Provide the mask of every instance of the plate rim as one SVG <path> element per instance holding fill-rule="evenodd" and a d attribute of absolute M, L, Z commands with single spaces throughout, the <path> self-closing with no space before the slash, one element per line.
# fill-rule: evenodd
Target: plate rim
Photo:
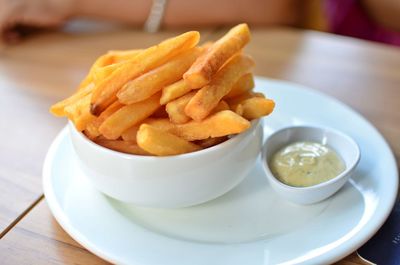
<path fill-rule="evenodd" d="M 361 114 L 349 106 L 337 99 L 329 95 L 322 92 L 303 85 L 288 81 L 255 76 L 256 84 L 258 80 L 292 86 L 302 90 L 325 98 L 339 105 L 343 108 L 351 112 L 364 122 L 374 129 L 384 144 L 384 148 L 388 151 L 387 155 L 391 158 L 386 163 L 392 165 L 394 174 L 393 179 L 392 192 L 387 192 L 387 205 L 380 205 L 379 216 L 374 213 L 374 218 L 370 218 L 366 224 L 353 236 L 344 243 L 336 247 L 321 254 L 299 262 L 303 263 L 307 262 L 326 263 L 338 261 L 355 251 L 373 236 L 377 232 L 387 219 L 396 201 L 398 185 L 398 169 L 394 154 L 390 146 L 379 130 Z M 51 166 L 60 143 L 68 133 L 68 129 L 66 125 L 57 135 L 50 145 L 45 158 L 42 171 L 42 185 L 47 204 L 54 217 L 60 225 L 69 235 L 86 249 L 101 258 L 117 265 L 120 261 L 113 254 L 106 251 L 98 249 L 96 245 L 86 238 L 69 222 L 69 218 L 62 209 L 52 187 Z M 133 265 L 138 265 L 138 263 L 133 263 Z M 366 227 L 367 223 L 370 226 Z"/>

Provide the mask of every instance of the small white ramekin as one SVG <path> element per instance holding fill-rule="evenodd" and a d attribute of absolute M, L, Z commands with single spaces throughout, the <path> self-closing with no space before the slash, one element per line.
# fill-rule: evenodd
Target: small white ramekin
<path fill-rule="evenodd" d="M 91 141 L 76 129 L 70 121 L 69 127 L 72 143 L 83 171 L 98 190 L 115 199 L 141 206 L 163 208 L 174 208 L 185 207 L 200 204 L 218 197 L 229 191 L 242 181 L 255 164 L 262 146 L 263 132 L 260 120 L 255 120 L 249 129 L 220 144 L 206 149 L 191 153 L 173 156 L 162 157 L 130 155 L 114 151 L 103 147 Z"/>
<path fill-rule="evenodd" d="M 275 191 L 284 198 L 292 202 L 300 204 L 312 204 L 323 200 L 329 197 L 338 191 L 346 182 L 349 179 L 360 159 L 360 151 L 356 142 L 348 136 L 338 131 L 329 128 L 325 128 L 308 126 L 295 126 L 282 129 L 277 131 L 268 137 L 262 149 L 262 159 L 265 172 L 270 184 Z M 275 153 L 286 145 L 299 141 L 313 141 L 326 145 L 335 151 L 343 160 L 346 167 L 345 171 L 334 178 L 322 183 L 308 187 L 294 187 L 283 183 L 274 176 L 269 166 L 270 160 Z"/>

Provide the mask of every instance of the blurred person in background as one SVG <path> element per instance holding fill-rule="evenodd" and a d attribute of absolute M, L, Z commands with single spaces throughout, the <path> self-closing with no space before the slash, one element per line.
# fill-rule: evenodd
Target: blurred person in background
<path fill-rule="evenodd" d="M 281 25 L 316 29 L 376 41 L 397 45 L 400 45 L 400 1 L 396 0 L 310 0 L 306 1 L 296 0 L 199 0 L 162 0 L 165 6 L 162 18 L 162 28 L 199 27 L 232 25 L 241 22 L 246 22 L 252 26 L 262 26 Z M 133 26 L 143 26 L 149 16 L 153 4 L 161 1 L 138 0 L 4 0 L 0 0 L 0 31 L 3 41 L 10 43 L 18 42 L 27 33 L 29 28 L 57 28 L 63 25 L 68 20 L 78 18 L 92 18 L 96 19 L 114 21 Z"/>

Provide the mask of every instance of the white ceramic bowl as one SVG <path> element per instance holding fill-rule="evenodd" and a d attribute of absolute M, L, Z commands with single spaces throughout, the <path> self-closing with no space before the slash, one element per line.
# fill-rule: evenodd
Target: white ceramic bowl
<path fill-rule="evenodd" d="M 312 204 L 323 200 L 329 197 L 339 190 L 346 182 L 350 177 L 360 159 L 360 151 L 356 142 L 348 136 L 342 133 L 332 129 L 307 126 L 295 126 L 282 129 L 272 134 L 266 141 L 262 150 L 262 155 L 263 165 L 267 177 L 272 187 L 278 194 L 292 202 L 300 204 Z M 322 183 L 308 187 L 295 187 L 287 185 L 279 181 L 272 173 L 269 166 L 269 161 L 276 152 L 288 144 L 299 141 L 313 141 L 325 144 L 336 152 L 343 160 L 346 167 L 345 171 L 334 178 Z"/>
<path fill-rule="evenodd" d="M 167 157 L 140 156 L 121 153 L 103 147 L 92 142 L 81 133 L 76 130 L 72 123 L 69 123 L 70 134 L 73 145 L 84 172 L 98 190 L 115 199 L 142 206 L 162 208 L 175 208 L 191 206 L 211 200 L 222 195 L 234 187 L 243 180 L 255 163 L 260 152 L 262 144 L 263 131 L 259 120 L 252 122 L 251 127 L 244 132 L 220 144 L 197 152 Z"/>

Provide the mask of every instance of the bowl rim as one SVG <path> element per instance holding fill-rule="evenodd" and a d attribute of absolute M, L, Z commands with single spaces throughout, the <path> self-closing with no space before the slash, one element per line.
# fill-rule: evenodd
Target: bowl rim
<path fill-rule="evenodd" d="M 306 125 L 296 125 L 284 127 L 272 133 L 265 141 L 262 147 L 261 152 L 262 165 L 268 179 L 272 181 L 276 184 L 285 189 L 296 192 L 299 191 L 313 191 L 318 190 L 331 185 L 344 178 L 350 175 L 360 161 L 361 155 L 359 146 L 355 140 L 348 135 L 338 130 L 328 127 L 324 126 Z M 298 187 L 289 185 L 282 182 L 278 179 L 275 176 L 272 172 L 269 165 L 269 160 L 266 156 L 267 147 L 273 137 L 286 131 L 291 130 L 306 130 L 310 130 L 323 131 L 332 133 L 337 135 L 345 139 L 350 142 L 356 153 L 356 156 L 351 165 L 342 172 L 333 178 L 315 185 L 304 187 Z M 286 144 L 292 143 L 291 141 Z"/>
<path fill-rule="evenodd" d="M 160 161 L 161 160 L 166 161 L 176 159 L 182 159 L 195 157 L 204 156 L 208 155 L 213 152 L 216 152 L 223 149 L 227 149 L 242 140 L 246 136 L 255 130 L 262 122 L 262 118 L 261 118 L 250 121 L 251 125 L 249 128 L 242 132 L 234 135 L 229 139 L 223 142 L 213 146 L 193 152 L 175 155 L 165 156 L 156 156 L 152 155 L 148 156 L 131 154 L 121 152 L 110 149 L 102 146 L 94 142 L 85 136 L 82 132 L 78 131 L 72 121 L 69 120 L 68 123 L 69 130 L 79 138 L 84 143 L 92 148 L 97 149 L 96 152 L 101 152 L 110 155 L 122 158 L 128 160 L 142 160 L 149 161 L 156 160 Z"/>

